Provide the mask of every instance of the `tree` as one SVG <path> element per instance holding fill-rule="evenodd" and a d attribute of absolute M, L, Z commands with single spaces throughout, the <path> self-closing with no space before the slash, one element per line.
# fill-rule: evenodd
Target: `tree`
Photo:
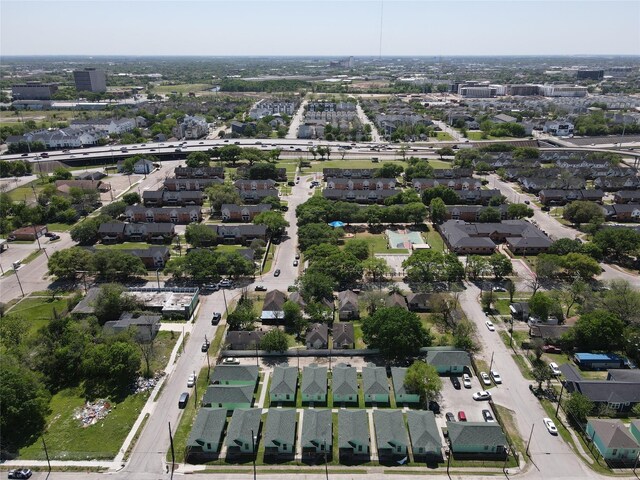
<path fill-rule="evenodd" d="M 72 247 L 72 248 L 56 251 L 51 254 L 48 261 L 48 269 L 50 274 L 64 280 L 75 280 L 78 271 L 86 271 L 90 269 L 92 254 L 87 250 L 80 247 Z"/>
<path fill-rule="evenodd" d="M 484 223 L 499 223 L 501 220 L 501 215 L 500 211 L 496 208 L 492 207 L 487 207 L 482 210 L 478 217 L 478 221 Z"/>
<path fill-rule="evenodd" d="M 186 166 L 192 168 L 196 168 L 205 166 L 209 166 L 210 162 L 210 158 L 208 154 L 204 152 L 192 152 L 187 156 L 186 161 Z"/>
<path fill-rule="evenodd" d="M 589 398 L 582 394 L 575 392 L 577 393 L 572 393 L 566 401 L 564 407 L 569 417 L 576 423 L 583 425 L 587 421 L 587 417 L 591 414 L 594 408 L 594 403 Z"/>
<path fill-rule="evenodd" d="M 52 181 L 63 180 L 68 180 L 72 178 L 72 172 L 69 170 L 63 167 L 58 167 L 54 169 L 54 172 L 52 176 Z"/>
<path fill-rule="evenodd" d="M 428 211 L 424 204 L 418 202 L 414 202 L 404 206 L 405 221 L 415 223 L 413 224 L 418 225 L 422 223 L 427 215 Z"/>
<path fill-rule="evenodd" d="M 433 339 L 430 333 L 424 328 L 418 315 L 398 307 L 385 307 L 379 309 L 372 315 L 364 319 L 362 327 L 364 341 L 370 348 L 379 349 L 381 354 L 388 360 L 399 360 L 412 357 L 418 353 L 420 348 L 431 345 Z"/>
<path fill-rule="evenodd" d="M 577 276 L 586 280 L 590 279 L 596 275 L 600 274 L 602 270 L 598 262 L 589 256 L 581 253 L 570 253 L 560 258 L 560 263 L 565 270 L 568 276 L 573 277 Z"/>
<path fill-rule="evenodd" d="M 191 245 L 196 248 L 204 247 L 208 246 L 215 245 L 217 241 L 217 234 L 215 230 L 208 225 L 196 223 L 190 223 L 185 230 L 185 240 Z"/>
<path fill-rule="evenodd" d="M 582 247 L 582 243 L 579 240 L 566 238 L 555 240 L 549 248 L 548 253 L 562 256 L 571 253 L 579 253 Z"/>
<path fill-rule="evenodd" d="M 91 397 L 104 396 L 112 394 L 122 394 L 128 391 L 138 375 L 141 363 L 141 356 L 136 346 L 129 342 L 117 340 L 109 344 L 98 344 L 89 348 L 85 355 L 82 367 L 85 377 L 85 390 L 87 395 Z"/>
<path fill-rule="evenodd" d="M 513 272 L 513 268 L 511 260 L 503 255 L 498 253 L 497 253 L 490 256 L 488 261 L 491 268 L 493 272 L 495 279 L 500 279 L 505 277 Z"/>
<path fill-rule="evenodd" d="M 134 157 L 129 157 L 124 160 L 121 164 L 121 168 L 122 172 L 127 174 L 131 174 L 133 173 L 135 168 L 135 163 L 140 159 L 136 156 Z"/>
<path fill-rule="evenodd" d="M 363 268 L 360 260 L 349 253 L 340 250 L 329 256 L 316 259 L 309 267 L 308 271 L 313 272 L 318 272 L 333 278 L 338 284 L 344 287 L 354 284 L 361 280 L 363 273 Z"/>
<path fill-rule="evenodd" d="M 438 154 L 439 155 L 441 160 L 442 160 L 444 156 L 454 156 L 456 151 L 452 149 L 454 148 L 448 147 L 444 147 L 437 150 L 436 149 L 436 154 Z"/>
<path fill-rule="evenodd" d="M 249 178 L 251 179 L 264 180 L 269 179 L 278 180 L 278 170 L 275 164 L 267 162 L 259 162 L 252 165 L 249 169 Z"/>
<path fill-rule="evenodd" d="M 634 231 L 630 229 L 620 228 L 621 229 L 606 228 L 597 232 L 593 237 L 593 241 L 602 251 L 605 256 L 619 261 L 628 256 L 636 254 L 640 248 L 640 233 Z"/>
<path fill-rule="evenodd" d="M 141 201 L 140 195 L 136 192 L 131 192 L 127 193 L 122 196 L 122 200 L 128 205 L 132 205 L 140 203 Z"/>
<path fill-rule="evenodd" d="M 534 214 L 533 209 L 524 204 L 517 204 L 510 204 L 507 208 L 507 214 L 508 218 L 513 219 L 531 218 Z"/>
<path fill-rule="evenodd" d="M 98 232 L 100 224 L 113 220 L 107 216 L 101 216 L 99 217 L 94 217 L 88 218 L 78 224 L 71 229 L 70 235 L 73 240 L 81 245 L 90 245 L 94 243 L 98 240 Z"/>
<path fill-rule="evenodd" d="M 135 311 L 139 309 L 140 305 L 134 297 L 125 293 L 125 288 L 119 284 L 105 284 L 101 286 L 94 303 L 94 314 L 97 318 L 101 326 L 108 321 L 118 320 L 122 313 L 128 311 Z"/>
<path fill-rule="evenodd" d="M 123 250 L 118 250 L 100 249 L 95 252 L 91 259 L 91 269 L 99 275 L 111 280 L 119 279 L 124 279 L 135 276 L 143 276 L 147 274 L 147 270 L 140 258 L 129 253 Z"/>
<path fill-rule="evenodd" d="M 437 396 L 440 392 L 442 388 L 442 382 L 435 367 L 417 359 L 408 369 L 404 379 L 404 384 L 408 392 L 419 394 L 422 404 L 426 405 L 429 400 Z"/>
<path fill-rule="evenodd" d="M 343 235 L 343 231 L 340 229 L 335 229 L 324 223 L 310 223 L 299 227 L 298 232 L 298 241 L 300 249 L 304 251 L 311 246 L 323 243 L 337 244 L 339 238 Z"/>
<path fill-rule="evenodd" d="M 542 383 L 547 381 L 552 378 L 552 374 L 550 369 L 548 365 L 541 361 L 537 361 L 533 367 L 531 373 L 534 379 L 538 384 L 537 390 L 541 390 L 542 386 Z"/>
<path fill-rule="evenodd" d="M 288 348 L 288 338 L 286 334 L 281 330 L 276 328 L 271 330 L 264 335 L 260 342 L 260 349 L 269 352 L 285 352 Z"/>
<path fill-rule="evenodd" d="M 490 289 L 485 291 L 484 291 L 481 296 L 481 303 L 484 311 L 488 313 L 492 312 L 491 311 L 491 306 L 495 300 L 495 293 Z"/>
<path fill-rule="evenodd" d="M 455 254 L 446 254 L 432 250 L 416 250 L 402 263 L 402 267 L 407 270 L 407 274 L 411 282 L 422 283 L 431 283 L 435 281 L 442 281 L 453 282 L 461 280 L 464 276 L 464 267 L 460 262 Z"/>
<path fill-rule="evenodd" d="M 476 329 L 476 327 L 474 323 L 467 320 L 461 320 L 455 324 L 453 331 L 453 342 L 455 348 L 462 349 L 469 351 L 478 351 L 479 347 L 474 340 L 474 336 Z"/>
<path fill-rule="evenodd" d="M 628 282 L 624 280 L 614 280 L 608 283 L 608 289 L 602 293 L 601 302 L 604 309 L 613 313 L 628 323 L 640 325 L 640 292 L 636 289 Z"/>
<path fill-rule="evenodd" d="M 253 301 L 244 294 L 240 299 L 235 309 L 227 318 L 227 322 L 230 330 L 252 330 L 257 317 L 254 308 Z"/>
<path fill-rule="evenodd" d="M 489 261 L 486 257 L 478 255 L 468 255 L 467 260 L 466 271 L 468 276 L 473 280 L 486 276 L 490 271 L 491 267 L 490 266 Z"/>
<path fill-rule="evenodd" d="M 300 305 L 288 299 L 283 305 L 284 321 L 287 329 L 297 336 L 299 338 L 302 333 L 306 330 L 308 323 L 304 317 Z"/>
<path fill-rule="evenodd" d="M 571 308 L 577 303 L 582 303 L 585 296 L 591 291 L 588 285 L 581 277 L 576 277 L 570 285 L 564 286 L 561 290 L 557 291 L 566 307 L 565 317 L 567 318 L 570 316 Z"/>
<path fill-rule="evenodd" d="M 344 251 L 352 255 L 360 260 L 365 260 L 370 257 L 369 244 L 366 240 L 353 239 L 349 240 L 345 243 Z"/>
<path fill-rule="evenodd" d="M 531 314 L 542 321 L 546 321 L 550 315 L 555 303 L 550 296 L 543 292 L 538 292 L 533 294 L 528 303 Z"/>
<path fill-rule="evenodd" d="M 611 351 L 619 350 L 623 346 L 624 340 L 623 336 L 624 330 L 624 322 L 614 314 L 610 312 L 602 310 L 597 310 L 592 312 L 581 315 L 573 328 L 575 344 L 580 351 L 596 351 L 600 350 Z"/>
<path fill-rule="evenodd" d="M 362 266 L 366 275 L 370 276 L 373 282 L 382 281 L 386 275 L 391 273 L 392 271 L 385 259 L 381 258 L 373 257 L 367 259 L 363 261 Z"/>
<path fill-rule="evenodd" d="M 602 209 L 599 205 L 593 202 L 585 201 L 575 201 L 564 207 L 563 218 L 573 223 L 579 228 L 582 223 L 593 223 L 602 224 L 605 219 Z"/>
<path fill-rule="evenodd" d="M 446 205 L 453 205 L 458 204 L 460 200 L 457 194 L 453 189 L 446 187 L 442 185 L 438 185 L 438 186 L 424 190 L 422 194 L 422 200 L 425 205 L 429 206 L 431 202 L 434 198 L 441 198 Z"/>
<path fill-rule="evenodd" d="M 127 205 L 124 201 L 117 201 L 103 207 L 101 211 L 104 215 L 107 215 L 115 220 L 117 218 L 125 212 Z"/>
<path fill-rule="evenodd" d="M 300 292 L 302 296 L 307 303 L 315 301 L 319 301 L 324 299 L 331 300 L 333 299 L 333 293 L 336 283 L 333 277 L 320 272 L 306 271 L 300 279 Z"/>
<path fill-rule="evenodd" d="M 27 445 L 42 432 L 46 424 L 46 417 L 49 412 L 49 405 L 50 395 L 36 373 L 30 370 L 28 366 L 19 362 L 14 356 L 5 354 L 0 365 L 0 406 L 0 428 L 3 433 L 2 443 L 3 451 L 17 452 L 20 447 Z"/>
<path fill-rule="evenodd" d="M 382 167 L 380 167 L 375 176 L 379 178 L 397 178 L 404 170 L 403 165 L 387 162 L 385 162 Z"/>
<path fill-rule="evenodd" d="M 509 302 L 513 304 L 513 300 L 516 290 L 516 286 L 515 282 L 508 278 L 505 282 L 505 288 L 507 291 L 509 295 Z"/>
<path fill-rule="evenodd" d="M 446 218 L 446 206 L 444 202 L 441 198 L 438 197 L 431 200 L 430 205 L 430 213 L 432 222 L 438 224 L 442 223 Z"/>
<path fill-rule="evenodd" d="M 227 184 L 223 184 L 219 185 L 212 185 L 205 190 L 208 199 L 209 199 L 212 211 L 219 212 L 221 209 L 222 204 L 241 204 L 242 202 L 241 198 L 237 190 L 233 185 Z"/>
<path fill-rule="evenodd" d="M 407 181 L 411 181 L 416 178 L 433 178 L 433 167 L 425 160 L 415 159 L 415 162 L 411 162 L 410 158 L 411 165 L 406 169 L 405 174 L 405 178 Z"/>
<path fill-rule="evenodd" d="M 290 224 L 284 218 L 283 214 L 279 211 L 270 210 L 260 213 L 254 217 L 253 223 L 257 225 L 265 225 L 270 234 L 277 237 L 282 235 Z"/>
<path fill-rule="evenodd" d="M 230 163 L 234 165 L 240 157 L 242 153 L 242 148 L 237 145 L 224 145 L 220 150 L 220 160 L 224 162 Z"/>

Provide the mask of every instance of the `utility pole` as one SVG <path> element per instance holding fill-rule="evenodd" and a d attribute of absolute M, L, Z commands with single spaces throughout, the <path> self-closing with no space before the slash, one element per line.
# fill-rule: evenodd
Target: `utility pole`
<path fill-rule="evenodd" d="M 26 296 L 25 295 L 24 291 L 19 278 L 17 271 L 17 270 L 14 266 L 14 275 L 15 275 L 20 289 L 22 294 L 22 297 Z"/>
<path fill-rule="evenodd" d="M 198 378 L 195 373 L 195 369 L 193 372 L 195 378 L 194 385 L 194 390 L 195 398 L 194 403 L 197 405 L 198 394 L 197 389 L 197 382 Z M 208 357 L 208 353 L 207 351 L 207 355 Z"/>
<path fill-rule="evenodd" d="M 160 268 L 156 269 L 156 273 L 157 283 L 158 288 L 160 288 L 159 272 Z"/>
<path fill-rule="evenodd" d="M 173 441 L 173 437 L 172 435 L 170 422 L 168 422 L 169 430 L 170 443 L 171 455 L 171 468 L 170 472 L 171 474 L 170 478 L 173 479 L 173 475 L 175 463 L 175 454 Z"/>
<path fill-rule="evenodd" d="M 329 478 L 328 473 L 327 452 L 327 447 L 326 440 L 324 440 L 324 450 L 325 470 L 326 480 L 330 479 Z"/>
<path fill-rule="evenodd" d="M 256 480 L 256 473 L 257 475 L 256 468 L 256 458 L 257 454 L 256 449 L 256 437 L 253 430 L 251 432 L 252 440 L 252 444 L 253 464 L 253 476 L 254 480 Z"/>
<path fill-rule="evenodd" d="M 532 438 L 533 432 L 535 425 L 536 424 L 532 424 L 530 435 L 527 443 L 526 454 L 529 455 L 529 451 L 530 443 Z"/>
<path fill-rule="evenodd" d="M 228 306 L 226 298 L 225 290 L 226 289 L 222 288 L 223 298 L 225 306 L 225 311 L 228 318 L 229 313 L 228 310 Z"/>
<path fill-rule="evenodd" d="M 561 391 L 558 399 L 558 403 L 555 414 L 557 418 L 561 403 L 564 387 L 564 383 L 561 382 Z"/>
<path fill-rule="evenodd" d="M 44 437 L 45 436 L 41 435 L 42 442 L 43 444 L 44 450 L 48 465 L 48 472 L 51 472 L 51 466 L 47 448 Z"/>
<path fill-rule="evenodd" d="M 493 370 L 492 369 L 493 362 L 494 358 L 494 353 L 496 352 L 492 352 L 492 354 L 491 358 L 489 371 Z"/>

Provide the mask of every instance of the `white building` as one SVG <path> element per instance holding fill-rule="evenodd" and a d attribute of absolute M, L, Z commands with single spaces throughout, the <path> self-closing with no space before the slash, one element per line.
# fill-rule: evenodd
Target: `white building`
<path fill-rule="evenodd" d="M 582 97 L 586 96 L 588 91 L 587 87 L 578 86 L 572 85 L 544 85 L 541 87 L 541 91 L 544 96 L 551 97 Z"/>
<path fill-rule="evenodd" d="M 40 130 L 29 132 L 21 136 L 11 136 L 6 139 L 7 144 L 23 141 L 31 143 L 40 141 L 44 143 L 47 149 L 68 148 L 78 148 L 86 146 L 93 146 L 97 145 L 99 140 L 107 136 L 106 130 L 99 129 L 89 126 L 78 126 L 75 128 L 69 127 L 64 129 Z"/>
<path fill-rule="evenodd" d="M 71 128 L 74 128 L 86 126 L 90 126 L 99 129 L 106 130 L 111 135 L 116 134 L 120 134 L 132 131 L 136 126 L 136 122 L 134 119 L 124 118 L 122 119 L 103 119 L 81 120 L 71 122 Z"/>
<path fill-rule="evenodd" d="M 186 115 L 181 123 L 176 128 L 177 134 L 180 138 L 187 139 L 199 139 L 209 134 L 209 127 L 205 118 L 198 116 L 194 116 Z"/>
<path fill-rule="evenodd" d="M 568 121 L 564 120 L 558 121 L 547 121 L 543 128 L 543 132 L 548 133 L 555 136 L 569 136 L 574 134 L 574 124 Z"/>

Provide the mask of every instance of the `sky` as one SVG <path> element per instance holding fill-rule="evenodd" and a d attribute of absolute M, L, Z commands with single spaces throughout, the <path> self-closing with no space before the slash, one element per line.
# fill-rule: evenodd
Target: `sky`
<path fill-rule="evenodd" d="M 0 0 L 0 55 L 159 55 L 290 56 L 399 55 L 425 56 L 468 55 L 590 55 L 605 54 L 640 55 L 640 1 L 594 0 L 569 1 L 557 0 L 460 1 L 456 0 L 348 0 L 299 0 L 293 1 L 249 0 L 130 0 L 125 2 L 96 0 L 69 1 Z"/>

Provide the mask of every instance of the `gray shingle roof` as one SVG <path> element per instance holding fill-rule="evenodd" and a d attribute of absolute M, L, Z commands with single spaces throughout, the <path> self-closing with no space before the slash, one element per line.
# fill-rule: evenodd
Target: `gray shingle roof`
<path fill-rule="evenodd" d="M 268 412 L 265 428 L 264 439 L 264 444 L 266 448 L 280 445 L 282 443 L 293 445 L 295 439 L 296 425 L 296 413 L 295 409 L 275 409 L 271 408 Z"/>
<path fill-rule="evenodd" d="M 453 447 L 460 446 L 478 446 L 476 445 L 507 446 L 507 441 L 500 425 L 494 423 L 476 422 L 447 422 L 449 438 Z"/>
<path fill-rule="evenodd" d="M 397 367 L 392 367 L 391 372 L 394 390 L 395 394 L 398 395 L 410 394 L 412 392 L 408 392 L 404 384 L 404 380 L 407 372 L 407 368 Z"/>
<path fill-rule="evenodd" d="M 303 368 L 302 383 L 302 392 L 309 395 L 326 394 L 327 392 L 327 367 L 319 366 L 315 364 L 311 364 Z"/>
<path fill-rule="evenodd" d="M 373 414 L 373 418 L 378 449 L 385 448 L 391 448 L 395 450 L 396 445 L 408 446 L 409 441 L 401 410 L 374 410 Z"/>
<path fill-rule="evenodd" d="M 270 394 L 295 394 L 298 377 L 298 370 L 296 367 L 284 365 L 277 365 L 274 369 L 271 379 Z"/>
<path fill-rule="evenodd" d="M 252 381 L 256 383 L 259 377 L 259 367 L 254 365 L 219 365 L 215 367 L 210 380 L 212 384 L 224 381 L 245 381 L 247 382 Z"/>
<path fill-rule="evenodd" d="M 253 399 L 254 386 L 248 385 L 211 385 L 208 386 L 203 399 L 203 405 L 211 405 L 219 403 L 225 404 L 230 403 L 252 403 Z"/>
<path fill-rule="evenodd" d="M 303 413 L 302 433 L 301 444 L 303 448 L 309 446 L 316 447 L 325 443 L 330 451 L 332 444 L 332 415 L 331 410 L 326 410 L 306 409 Z"/>
<path fill-rule="evenodd" d="M 389 394 L 389 387 L 385 369 L 383 367 L 369 366 L 362 367 L 363 390 L 366 395 L 373 394 Z"/>
<path fill-rule="evenodd" d="M 361 409 L 355 410 L 341 409 L 338 413 L 339 448 L 351 448 L 358 444 L 368 445 L 370 441 L 368 423 L 368 415 L 366 411 Z"/>
<path fill-rule="evenodd" d="M 441 451 L 442 443 L 438 427 L 436 423 L 433 411 L 421 411 L 409 410 L 407 413 L 407 422 L 412 446 L 414 454 L 418 451 L 418 447 L 423 447 L 425 452 L 437 452 Z"/>
<path fill-rule="evenodd" d="M 621 421 L 617 419 L 613 420 L 599 419 L 591 418 L 587 420 L 592 426 L 599 437 L 607 448 L 637 448 L 639 447 L 638 443 Z"/>
<path fill-rule="evenodd" d="M 250 409 L 236 409 L 234 411 L 227 430 L 226 440 L 225 444 L 228 446 L 241 446 L 242 441 L 251 441 L 252 431 L 256 436 L 259 431 L 262 411 L 258 408 L 252 408 Z"/>
<path fill-rule="evenodd" d="M 436 366 L 440 365 L 445 366 L 456 366 L 458 365 L 467 366 L 471 365 L 469 353 L 462 350 L 428 350 L 426 357 L 426 362 L 431 365 Z"/>
<path fill-rule="evenodd" d="M 334 394 L 345 395 L 351 395 L 349 394 L 357 395 L 358 390 L 357 375 L 356 367 L 350 367 L 340 363 L 333 368 L 332 375 L 332 391 Z"/>
<path fill-rule="evenodd" d="M 226 410 L 221 408 L 201 408 L 198 413 L 187 442 L 187 446 L 192 447 L 202 446 L 206 443 L 216 444 L 220 442 L 226 421 Z"/>
<path fill-rule="evenodd" d="M 333 344 L 334 348 L 338 347 L 338 348 L 345 344 L 353 344 L 355 340 L 354 329 L 353 324 L 349 322 L 342 322 L 338 323 L 334 323 L 332 332 L 333 338 Z"/>

